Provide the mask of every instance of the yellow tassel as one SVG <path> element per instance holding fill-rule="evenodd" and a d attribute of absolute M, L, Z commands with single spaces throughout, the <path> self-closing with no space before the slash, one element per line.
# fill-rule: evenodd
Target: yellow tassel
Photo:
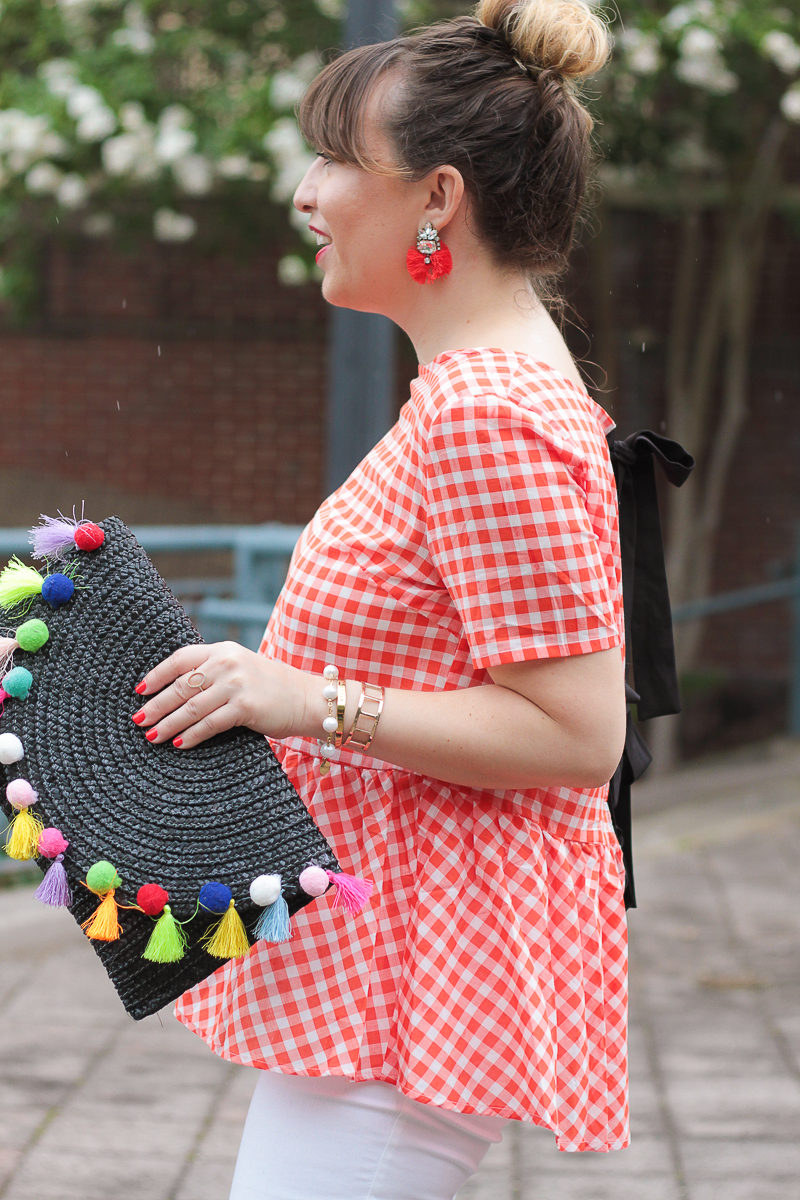
<path fill-rule="evenodd" d="M 118 921 L 118 907 L 114 897 L 114 889 L 111 889 L 102 899 L 101 903 L 95 911 L 81 926 L 89 939 L 110 942 L 118 939 L 122 933 L 122 929 Z"/>
<path fill-rule="evenodd" d="M 227 959 L 239 957 L 247 953 L 250 948 L 250 941 L 241 918 L 236 910 L 235 901 L 231 900 L 228 909 L 219 922 L 209 928 L 201 939 L 201 943 L 212 956 Z"/>
<path fill-rule="evenodd" d="M 26 861 L 36 858 L 38 853 L 38 840 L 44 828 L 43 821 L 28 809 L 24 808 L 15 813 L 6 833 L 5 846 L 6 852 L 10 858 L 20 861 Z"/>

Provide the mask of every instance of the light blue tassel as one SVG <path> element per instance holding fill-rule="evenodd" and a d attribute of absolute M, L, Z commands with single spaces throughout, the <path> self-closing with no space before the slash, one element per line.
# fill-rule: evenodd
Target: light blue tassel
<path fill-rule="evenodd" d="M 276 943 L 285 942 L 291 938 L 291 929 L 289 911 L 286 901 L 281 894 L 276 901 L 264 909 L 254 929 L 255 939 Z"/>

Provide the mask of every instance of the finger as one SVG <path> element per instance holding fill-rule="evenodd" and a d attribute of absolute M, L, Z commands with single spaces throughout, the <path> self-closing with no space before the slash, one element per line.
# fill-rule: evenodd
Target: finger
<path fill-rule="evenodd" d="M 180 676 L 170 685 L 143 701 L 143 706 L 131 716 L 135 724 L 145 729 L 161 723 L 167 718 L 186 709 L 191 721 L 198 719 L 220 704 L 225 702 L 225 697 L 220 694 L 218 689 L 216 694 L 210 699 L 211 680 L 206 682 L 202 688 L 191 686 L 187 681 L 192 678 L 192 673 Z"/>
<path fill-rule="evenodd" d="M 176 734 L 172 735 L 170 739 L 177 749 L 186 750 L 198 745 L 217 734 L 227 731 L 239 723 L 231 705 L 222 705 L 197 722 L 186 727 Z"/>
<path fill-rule="evenodd" d="M 175 652 L 146 674 L 135 689 L 138 695 L 151 695 L 162 690 L 181 676 L 199 668 L 207 656 L 207 648 L 203 645 L 184 647 Z"/>

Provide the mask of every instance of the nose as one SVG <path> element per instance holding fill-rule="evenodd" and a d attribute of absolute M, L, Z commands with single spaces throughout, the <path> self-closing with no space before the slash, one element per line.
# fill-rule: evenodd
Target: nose
<path fill-rule="evenodd" d="M 319 160 L 315 159 L 306 172 L 299 184 L 293 196 L 293 205 L 298 211 L 308 214 L 315 210 L 317 190 L 315 180 L 315 170 Z"/>

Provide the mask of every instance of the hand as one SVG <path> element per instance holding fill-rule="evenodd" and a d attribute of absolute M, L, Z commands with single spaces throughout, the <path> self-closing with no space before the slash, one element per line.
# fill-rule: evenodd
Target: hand
<path fill-rule="evenodd" d="M 255 653 L 233 642 L 185 647 L 174 653 L 147 674 L 136 689 L 143 698 L 143 706 L 134 716 L 135 723 L 147 733 L 148 740 L 158 744 L 172 740 L 177 748 L 188 749 L 219 733 L 236 726 L 244 726 L 266 735 L 282 738 L 302 731 L 305 713 L 307 676 L 301 671 Z"/>

